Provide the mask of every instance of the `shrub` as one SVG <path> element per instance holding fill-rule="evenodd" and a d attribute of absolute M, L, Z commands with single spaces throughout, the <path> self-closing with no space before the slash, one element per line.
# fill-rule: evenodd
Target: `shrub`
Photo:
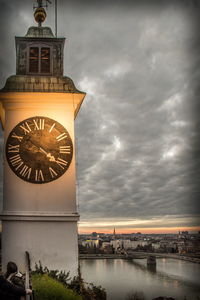
<path fill-rule="evenodd" d="M 73 291 L 67 288 L 61 283 L 48 276 L 47 274 L 33 274 L 32 279 L 33 288 L 35 291 L 35 295 L 37 300 L 82 300 L 82 296 L 78 295 Z"/>
<path fill-rule="evenodd" d="M 30 273 L 35 274 L 39 274 L 41 275 L 46 274 L 50 277 L 58 281 L 64 285 L 68 287 L 68 281 L 72 280 L 71 279 L 69 276 L 70 272 L 65 273 L 65 271 L 51 270 L 50 270 L 46 267 L 43 268 L 43 267 L 40 261 L 38 262 L 40 263 L 35 265 L 35 270 Z"/>
<path fill-rule="evenodd" d="M 100 286 L 95 286 L 94 284 L 90 283 L 85 283 L 81 277 L 79 276 L 76 277 L 75 276 L 69 285 L 69 287 L 77 293 L 83 296 L 83 300 L 106 300 L 106 293 L 105 289 Z"/>
<path fill-rule="evenodd" d="M 40 277 L 44 276 L 44 275 L 53 280 L 56 281 L 64 287 L 71 291 L 76 295 L 80 295 L 82 300 L 106 300 L 106 293 L 105 289 L 100 286 L 95 286 L 94 284 L 90 283 L 85 283 L 81 275 L 80 266 L 78 269 L 78 276 L 73 277 L 72 281 L 69 276 L 69 272 L 66 273 L 62 271 L 54 270 L 50 270 L 46 267 L 42 266 L 41 262 L 38 262 L 40 263 L 35 265 L 35 270 L 31 272 L 33 277 L 41 276 Z M 57 300 L 58 298 L 48 298 L 49 299 L 53 300 Z M 58 299 L 68 299 L 72 299 L 70 298 L 60 298 Z M 35 298 L 38 300 L 42 299 L 43 300 L 43 298 Z M 80 298 L 71 298 L 73 299 L 78 299 Z M 48 299 L 44 298 L 44 300 Z"/>

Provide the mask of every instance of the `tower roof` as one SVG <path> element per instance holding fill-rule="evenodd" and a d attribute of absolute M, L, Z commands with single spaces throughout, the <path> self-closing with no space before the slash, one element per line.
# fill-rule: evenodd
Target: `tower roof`
<path fill-rule="evenodd" d="M 34 38 L 55 38 L 55 36 L 54 36 L 50 27 L 41 27 L 33 26 L 29 28 L 26 35 L 25 36 L 25 37 Z"/>

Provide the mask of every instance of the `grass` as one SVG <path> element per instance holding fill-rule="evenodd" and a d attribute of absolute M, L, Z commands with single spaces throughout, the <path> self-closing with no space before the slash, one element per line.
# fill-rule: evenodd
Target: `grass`
<path fill-rule="evenodd" d="M 42 274 L 34 274 L 32 277 L 32 281 L 34 292 L 35 290 L 35 295 L 37 300 L 83 300 L 83 298 L 79 295 L 78 295 L 73 291 L 67 288 L 61 283 L 57 281 L 50 277 L 46 274 L 40 275 Z"/>

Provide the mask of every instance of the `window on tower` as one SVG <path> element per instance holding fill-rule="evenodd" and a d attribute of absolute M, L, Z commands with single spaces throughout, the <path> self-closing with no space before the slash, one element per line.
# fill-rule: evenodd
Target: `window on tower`
<path fill-rule="evenodd" d="M 44 48 L 41 48 L 41 73 L 50 73 L 50 48 L 44 47 L 46 48 L 42 47 Z"/>
<path fill-rule="evenodd" d="M 45 47 L 40 46 L 36 47 L 30 47 L 29 50 L 29 64 L 28 69 L 30 74 L 45 74 L 50 75 L 51 71 L 51 67 L 50 60 L 51 51 L 50 47 Z"/>
<path fill-rule="evenodd" d="M 37 47 L 32 47 L 30 48 L 29 61 L 29 72 L 32 73 L 38 73 L 39 71 L 39 48 Z"/>

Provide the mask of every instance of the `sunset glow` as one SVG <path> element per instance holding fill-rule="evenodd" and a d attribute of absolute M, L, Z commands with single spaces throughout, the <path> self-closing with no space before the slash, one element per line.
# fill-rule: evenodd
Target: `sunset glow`
<path fill-rule="evenodd" d="M 178 234 L 179 232 L 186 231 L 194 233 L 198 233 L 196 232 L 200 231 L 200 227 L 170 227 L 172 228 L 165 227 L 155 228 L 151 227 L 153 228 L 129 228 L 119 229 L 115 228 L 116 234 L 128 234 L 135 233 L 139 232 L 143 234 Z M 93 232 L 109 234 L 112 234 L 114 229 L 100 228 L 82 228 L 80 225 L 78 230 L 79 234 L 90 234 Z"/>

